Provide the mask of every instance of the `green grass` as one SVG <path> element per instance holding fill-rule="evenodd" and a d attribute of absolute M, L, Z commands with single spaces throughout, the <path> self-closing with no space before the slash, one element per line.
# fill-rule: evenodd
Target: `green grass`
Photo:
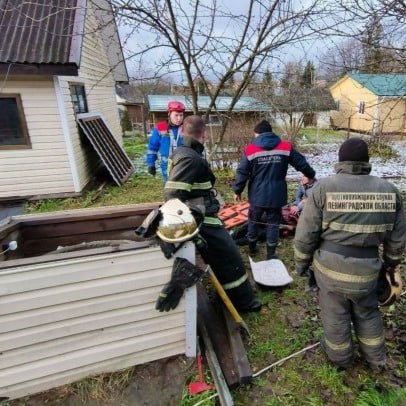
<path fill-rule="evenodd" d="M 406 389 L 386 374 L 378 375 L 370 371 L 358 361 L 350 371 L 339 371 L 328 363 L 321 349 L 317 347 L 259 375 L 252 383 L 232 390 L 233 398 L 237 406 L 256 405 L 279 406 L 305 405 L 318 406 L 369 406 L 376 405 L 395 406 L 406 405 Z M 258 290 L 258 294 L 264 305 L 261 313 L 244 315 L 253 339 L 244 338 L 251 367 L 255 372 L 311 344 L 318 342 L 322 333 L 318 304 L 315 296 L 304 291 L 306 280 L 296 275 L 294 271 L 292 237 L 280 239 L 278 250 L 280 256 L 294 280 L 290 285 L 281 289 Z M 91 207 L 163 201 L 162 181 L 147 174 L 135 174 L 121 187 L 107 185 L 99 192 L 92 190 L 75 199 L 45 200 L 28 204 L 25 209 L 29 213 L 33 213 Z M 75 384 L 62 387 L 50 392 L 47 398 L 60 400 L 72 394 L 85 401 L 91 399 L 101 405 L 115 393 L 121 393 L 131 379 L 134 370 L 130 369 L 83 380 Z M 401 338 L 388 339 L 392 373 L 404 384 L 406 380 L 406 363 Z M 391 328 L 393 333 L 406 331 L 406 303 L 404 299 L 395 306 L 383 310 L 386 328 Z M 216 172 L 217 179 L 216 186 L 225 201 L 232 204 L 233 194 L 231 186 L 235 174 L 231 170 Z M 187 392 L 187 383 L 197 378 L 192 372 L 185 385 L 181 406 L 191 406 L 199 402 L 203 405 L 216 405 L 216 399 L 208 399 L 214 391 L 204 392 L 196 396 L 190 396 Z M 145 138 L 130 136 L 124 139 L 125 148 L 133 160 L 145 153 Z M 340 139 L 344 133 L 313 133 L 305 128 L 306 140 L 317 141 L 323 137 L 323 142 Z M 293 198 L 297 183 L 288 183 L 289 199 Z M 247 247 L 240 247 L 245 264 L 249 267 Z M 29 404 L 20 400 L 0 404 L 12 406 Z M 265 257 L 265 245 L 260 244 L 259 258 Z"/>

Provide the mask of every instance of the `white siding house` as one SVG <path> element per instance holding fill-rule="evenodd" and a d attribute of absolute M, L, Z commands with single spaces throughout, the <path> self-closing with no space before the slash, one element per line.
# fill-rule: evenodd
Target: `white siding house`
<path fill-rule="evenodd" d="M 101 164 L 97 155 L 79 132 L 75 113 L 99 113 L 118 142 L 122 143 L 120 125 L 115 96 L 115 83 L 128 80 L 117 33 L 109 37 L 120 51 L 118 55 L 108 55 L 107 46 L 100 28 L 103 19 L 110 15 L 110 23 L 105 27 L 115 27 L 110 7 L 105 1 L 56 0 L 47 5 L 24 0 L 18 7 L 0 9 L 0 19 L 10 25 L 1 25 L 0 35 L 10 46 L 0 48 L 0 100 L 1 106 L 19 119 L 17 127 L 5 118 L 0 120 L 0 202 L 16 199 L 77 195 L 83 190 Z M 36 31 L 32 26 L 31 15 L 50 15 L 42 20 Z M 59 29 L 49 30 L 48 24 L 56 24 Z M 27 28 L 13 31 L 13 26 L 22 26 Z"/>

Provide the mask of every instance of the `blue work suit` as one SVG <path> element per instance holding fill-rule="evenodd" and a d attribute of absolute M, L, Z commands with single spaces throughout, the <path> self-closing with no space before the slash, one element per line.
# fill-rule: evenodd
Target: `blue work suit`
<path fill-rule="evenodd" d="M 164 184 L 167 180 L 168 174 L 168 158 L 176 148 L 182 144 L 182 126 L 171 126 L 167 121 L 163 121 L 157 123 L 153 129 L 148 143 L 146 161 L 148 167 L 154 167 L 159 153 L 161 170 Z"/>

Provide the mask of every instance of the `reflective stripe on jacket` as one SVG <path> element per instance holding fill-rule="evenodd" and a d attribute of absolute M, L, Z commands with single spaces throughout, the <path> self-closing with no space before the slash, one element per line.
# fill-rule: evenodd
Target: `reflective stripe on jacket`
<path fill-rule="evenodd" d="M 206 215 L 211 216 L 215 216 L 220 208 L 219 201 L 214 197 L 213 189 L 215 182 L 215 177 L 210 168 L 209 164 L 203 156 L 204 146 L 200 143 L 186 136 L 182 145 L 175 150 L 170 159 L 170 167 L 168 180 L 165 184 L 164 190 L 165 200 L 178 197 L 181 201 L 185 201 L 201 197 L 204 199 L 204 203 L 206 210 Z"/>
<path fill-rule="evenodd" d="M 371 165 L 365 162 L 348 162 L 336 163 L 336 175 L 320 180 L 312 190 L 301 215 L 296 229 L 294 242 L 295 260 L 299 266 L 306 268 L 313 262 L 321 277 L 331 281 L 340 290 L 354 293 L 358 290 L 367 291 L 374 288 L 380 267 L 380 260 L 376 258 L 351 258 L 318 249 L 322 241 L 329 241 L 335 244 L 354 247 L 376 247 L 383 246 L 383 260 L 394 264 L 400 262 L 406 242 L 406 222 L 400 193 L 394 185 L 382 179 L 370 175 Z"/>
<path fill-rule="evenodd" d="M 315 177 L 315 172 L 312 167 L 308 164 L 305 157 L 293 148 L 289 142 L 283 141 L 273 133 L 263 133 L 257 137 L 245 148 L 238 166 L 236 176 L 236 180 L 233 186 L 233 190 L 236 194 L 241 195 L 248 181 L 248 199 L 251 205 L 261 207 L 272 207 L 276 208 L 284 206 L 287 202 L 287 191 L 286 176 L 289 164 L 309 178 Z"/>

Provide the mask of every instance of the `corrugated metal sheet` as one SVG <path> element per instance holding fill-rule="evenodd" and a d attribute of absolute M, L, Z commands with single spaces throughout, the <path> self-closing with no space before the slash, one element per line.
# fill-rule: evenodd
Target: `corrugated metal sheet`
<path fill-rule="evenodd" d="M 81 128 L 106 167 L 115 182 L 119 185 L 123 184 L 133 172 L 134 169 L 131 161 L 123 149 L 117 141 L 100 115 L 89 113 L 78 115 L 78 122 Z"/>
<path fill-rule="evenodd" d="M 177 354 L 186 353 L 186 334 L 184 301 L 173 311 L 161 314 L 154 309 L 155 301 L 164 283 L 169 279 L 172 262 L 164 258 L 159 248 L 143 249 L 22 266 L 0 271 L 0 397 L 16 398 L 45 390 L 80 379 L 93 374 L 112 371 Z"/>
<path fill-rule="evenodd" d="M 72 45 L 79 50 L 82 42 L 84 18 L 78 18 L 79 14 L 85 11 L 82 0 L 54 0 L 47 2 L 42 1 L 14 0 L 0 0 L 0 36 L 1 40 L 0 55 L 0 62 L 6 63 L 11 62 L 15 63 L 62 64 L 75 63 L 79 65 L 80 52 L 72 50 Z"/>
<path fill-rule="evenodd" d="M 192 104 L 190 98 L 185 96 L 165 95 L 149 95 L 147 96 L 150 112 L 163 112 L 167 110 L 167 103 L 171 100 L 176 100 L 185 104 L 187 111 L 192 111 Z M 255 99 L 255 98 L 244 96 L 239 99 L 233 108 L 233 112 L 253 112 L 268 111 L 270 110 L 270 106 Z M 234 98 L 222 96 L 217 98 L 216 103 L 217 111 L 227 111 L 233 99 Z M 199 110 L 203 111 L 207 110 L 211 100 L 209 96 L 200 96 L 198 99 L 198 104 Z"/>

